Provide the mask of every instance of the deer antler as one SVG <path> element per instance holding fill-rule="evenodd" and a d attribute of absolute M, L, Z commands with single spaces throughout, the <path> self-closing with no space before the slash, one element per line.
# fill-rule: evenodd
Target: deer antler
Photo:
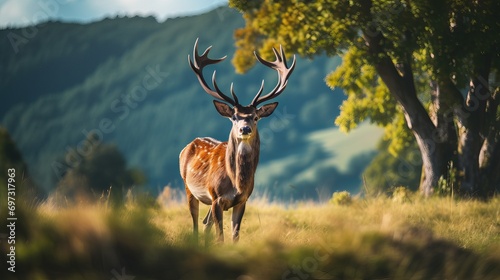
<path fill-rule="evenodd" d="M 213 72 L 212 79 L 212 83 L 215 91 L 210 88 L 204 78 L 202 72 L 205 66 L 218 63 L 224 60 L 228 56 L 225 56 L 219 59 L 212 59 L 208 58 L 208 54 L 212 47 L 211 45 L 205 50 L 201 56 L 198 53 L 197 46 L 198 48 L 198 38 L 194 44 L 193 55 L 193 62 L 188 54 L 188 60 L 190 65 L 192 69 L 195 73 L 203 89 L 209 94 L 215 98 L 228 103 L 234 106 L 238 105 L 238 99 L 233 89 L 233 82 L 230 89 L 233 99 L 224 94 L 219 88 L 216 82 L 216 71 Z"/>
<path fill-rule="evenodd" d="M 264 65 L 273 69 L 278 72 L 278 82 L 274 89 L 269 93 L 261 97 L 264 85 L 264 80 L 257 94 L 254 98 L 251 104 L 252 106 L 257 107 L 261 103 L 267 101 L 276 97 L 282 93 L 286 86 L 289 78 L 294 69 L 296 60 L 295 55 L 294 55 L 292 64 L 288 69 L 285 54 L 281 45 L 280 46 L 280 53 L 278 53 L 274 47 L 273 49 L 276 59 L 273 63 L 265 60 L 259 56 L 257 52 L 254 53 L 258 61 Z"/>

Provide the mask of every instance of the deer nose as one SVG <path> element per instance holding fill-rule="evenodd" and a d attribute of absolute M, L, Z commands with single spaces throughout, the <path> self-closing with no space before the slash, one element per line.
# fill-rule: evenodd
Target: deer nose
<path fill-rule="evenodd" d="M 240 134 L 244 135 L 248 135 L 251 134 L 252 130 L 249 126 L 245 126 L 239 129 L 240 133 Z"/>

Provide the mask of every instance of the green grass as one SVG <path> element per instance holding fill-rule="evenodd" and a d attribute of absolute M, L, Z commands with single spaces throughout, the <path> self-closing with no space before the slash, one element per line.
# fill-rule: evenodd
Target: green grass
<path fill-rule="evenodd" d="M 105 205 L 78 205 L 62 208 L 46 202 L 36 206 L 26 206 L 18 211 L 19 221 L 24 226 L 17 229 L 17 250 L 18 272 L 14 275 L 9 273 L 5 279 L 111 279 L 125 275 L 139 279 L 410 279 L 498 279 L 500 275 L 500 210 L 498 197 L 488 202 L 470 201 L 457 201 L 446 198 L 423 199 L 412 197 L 404 203 L 387 198 L 362 199 L 354 197 L 352 203 L 347 205 L 301 203 L 293 205 L 270 204 L 263 199 L 254 199 L 249 202 L 242 224 L 240 243 L 234 245 L 230 240 L 230 212 L 224 212 L 224 226 L 226 243 L 221 245 L 211 242 L 205 247 L 202 233 L 197 244 L 191 234 L 192 228 L 191 219 L 186 204 L 168 200 L 165 206 L 152 206 L 151 200 L 136 201 L 120 207 L 109 207 Z M 202 206 L 200 216 L 204 215 L 209 208 Z"/>

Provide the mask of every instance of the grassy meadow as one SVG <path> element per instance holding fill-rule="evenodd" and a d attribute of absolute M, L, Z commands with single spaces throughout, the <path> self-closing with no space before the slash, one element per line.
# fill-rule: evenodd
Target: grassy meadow
<path fill-rule="evenodd" d="M 346 202 L 317 204 L 310 202 L 291 204 L 268 203 L 265 199 L 254 198 L 248 203 L 238 244 L 231 243 L 230 211 L 224 213 L 225 244 L 215 244 L 209 237 L 206 241 L 202 229 L 197 243 L 192 236 L 191 218 L 186 204 L 168 193 L 156 199 L 141 195 L 131 198 L 124 206 L 112 207 L 105 202 L 90 204 L 69 204 L 62 207 L 48 201 L 20 206 L 17 211 L 19 225 L 16 229 L 16 274 L 2 270 L 2 279 L 234 279 L 242 280 L 259 279 L 500 279 L 500 216 L 499 197 L 487 202 L 442 198 L 422 199 L 415 195 L 406 196 L 402 199 L 385 197 L 371 198 L 355 198 Z M 200 229 L 202 219 L 208 208 L 203 205 L 200 209 Z"/>

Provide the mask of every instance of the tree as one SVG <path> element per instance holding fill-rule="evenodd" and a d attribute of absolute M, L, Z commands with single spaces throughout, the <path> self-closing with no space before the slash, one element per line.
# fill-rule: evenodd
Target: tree
<path fill-rule="evenodd" d="M 257 49 L 263 53 L 279 43 L 284 45 L 288 52 L 293 51 L 309 58 L 323 53 L 330 56 L 341 55 L 343 64 L 325 78 L 329 86 L 342 88 L 348 97 L 341 107 L 341 113 L 335 122 L 345 131 L 355 128 L 357 124 L 366 119 L 386 128 L 386 139 L 390 139 L 389 152 L 396 154 L 404 148 L 409 137 L 415 137 L 422 159 L 422 174 L 419 188 L 423 195 L 431 195 L 440 178 L 447 176 L 447 166 L 456 166 L 459 172 L 461 193 L 470 196 L 491 195 L 500 182 L 500 119 L 498 111 L 500 51 L 500 24 L 497 13 L 500 9 L 500 2 L 495 0 L 460 0 L 450 1 L 409 0 L 405 1 L 371 0 L 350 1 L 345 0 L 293 1 L 245 1 L 231 0 L 230 5 L 242 11 L 247 25 L 235 32 L 237 50 L 233 62 L 239 71 L 244 71 L 251 67 L 250 50 Z"/>
<path fill-rule="evenodd" d="M 92 200 L 102 197 L 109 198 L 113 201 L 118 203 L 122 201 L 126 190 L 135 185 L 140 185 L 144 184 L 146 180 L 144 174 L 138 169 L 127 169 L 126 161 L 123 155 L 115 145 L 101 143 L 96 135 L 89 134 L 87 143 L 91 143 L 89 151 L 81 155 L 79 162 L 65 170 L 64 175 L 59 182 L 56 191 L 57 194 L 65 199 Z"/>
<path fill-rule="evenodd" d="M 28 170 L 28 168 L 19 150 L 9 134 L 6 128 L 0 125 L 0 184 L 2 191 L 0 195 L 1 200 L 0 205 L 3 209 L 7 209 L 7 206 L 3 203 L 7 204 L 7 189 L 11 189 L 13 191 L 8 195 L 14 198 L 18 197 L 22 197 L 27 204 L 32 203 L 37 199 L 39 199 L 46 195 L 44 193 L 31 179 Z M 9 178 L 14 181 L 10 182 L 8 180 Z M 8 188 L 8 183 L 12 184 Z"/>

